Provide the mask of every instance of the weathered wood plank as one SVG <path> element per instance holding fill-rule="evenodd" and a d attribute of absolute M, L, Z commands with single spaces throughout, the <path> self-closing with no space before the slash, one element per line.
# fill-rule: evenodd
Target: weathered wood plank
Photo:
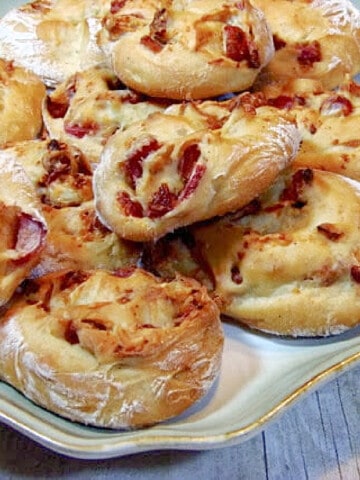
<path fill-rule="evenodd" d="M 0 425 L 0 480 L 41 478 L 50 477 L 68 479 L 90 479 L 153 480 L 160 478 L 166 480 L 204 479 L 209 480 L 303 480 L 360 480 L 360 366 L 347 372 L 305 397 L 253 438 L 237 446 L 202 452 L 179 452 L 175 451 L 155 452 L 121 458 L 93 462 L 65 458 L 41 447 L 5 426 Z"/>

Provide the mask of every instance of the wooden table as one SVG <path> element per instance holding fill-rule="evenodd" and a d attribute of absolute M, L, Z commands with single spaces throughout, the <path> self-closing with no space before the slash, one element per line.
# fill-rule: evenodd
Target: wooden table
<path fill-rule="evenodd" d="M 64 457 L 39 446 L 6 426 L 0 425 L 0 479 L 60 478 L 65 479 L 97 479 L 146 480 L 150 479 L 175 480 L 195 479 L 248 480 L 300 480 L 304 479 L 331 480 L 353 480 L 360 479 L 360 364 L 347 371 L 304 397 L 254 437 L 236 446 L 200 452 L 188 452 L 174 451 L 152 452 L 107 460 L 78 460 Z"/>

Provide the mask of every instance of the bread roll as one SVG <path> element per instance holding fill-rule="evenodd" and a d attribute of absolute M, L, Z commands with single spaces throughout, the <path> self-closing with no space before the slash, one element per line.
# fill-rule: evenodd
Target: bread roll
<path fill-rule="evenodd" d="M 132 125 L 125 131 L 114 134 L 105 147 L 99 164 L 94 175 L 94 188 L 96 209 L 104 223 L 121 237 L 136 241 L 146 241 L 156 239 L 177 228 L 240 208 L 266 189 L 276 178 L 280 171 L 290 163 L 297 151 L 300 137 L 292 120 L 280 114 L 276 108 L 256 106 L 257 97 L 247 94 L 226 102 L 208 102 L 172 107 L 166 112 L 152 114 L 145 120 Z"/>
<path fill-rule="evenodd" d="M 151 96 L 175 99 L 202 99 L 216 96 L 233 91 L 240 92 L 250 87 L 260 71 L 273 56 L 274 48 L 271 34 L 262 12 L 257 9 L 247 0 L 237 2 L 232 0 L 219 3 L 213 0 L 183 0 L 155 2 L 145 2 L 141 0 L 129 0 L 125 2 L 116 2 L 111 12 L 104 20 L 104 29 L 100 34 L 100 42 L 110 54 L 114 71 L 127 86 Z"/>
<path fill-rule="evenodd" d="M 52 87 L 63 81 L 76 72 L 99 64 L 104 64 L 108 62 L 97 44 L 96 36 L 101 27 L 101 20 L 110 7 L 110 0 L 35 0 L 9 11 L 0 21 L 0 57 L 10 60 L 36 73 L 46 85 Z"/>
<path fill-rule="evenodd" d="M 317 81 L 305 79 L 297 79 L 284 82 L 276 82 L 262 86 L 261 91 L 265 97 L 265 103 L 278 108 L 280 112 L 288 111 L 294 116 L 302 139 L 300 148 L 292 164 L 299 166 L 326 170 L 341 174 L 360 181 L 360 145 L 357 134 L 360 111 L 360 85 L 354 80 L 342 84 L 335 90 L 324 89 L 322 85 Z"/>
<path fill-rule="evenodd" d="M 0 307 L 8 302 L 18 286 L 29 274 L 38 261 L 43 248 L 47 229 L 44 219 L 41 214 L 40 205 L 34 189 L 21 166 L 13 161 L 0 159 L 0 180 L 2 187 L 0 191 Z"/>
<path fill-rule="evenodd" d="M 37 276 L 54 271 L 65 269 L 93 269 L 100 268 L 113 270 L 126 266 L 135 265 L 139 258 L 140 252 L 140 246 L 122 239 L 104 226 L 99 220 L 96 214 L 93 200 L 92 183 L 92 169 L 85 156 L 76 148 L 54 140 L 20 142 L 11 148 L 0 151 L 0 161 L 7 163 L 16 161 L 23 166 L 37 193 L 42 214 L 46 221 L 47 227 L 47 237 L 37 263 L 30 276 Z"/>
<path fill-rule="evenodd" d="M 275 48 L 275 54 L 261 74 L 267 80 L 278 80 L 282 78 L 307 78 L 321 81 L 324 87 L 331 89 L 344 82 L 348 78 L 360 72 L 360 13 L 351 0 L 254 0 L 254 4 L 263 11 L 273 33 Z"/>
<path fill-rule="evenodd" d="M 78 73 L 72 76 L 58 86 L 54 91 L 50 92 L 43 107 L 44 123 L 51 137 L 78 147 L 92 163 L 98 163 L 103 148 L 108 138 L 117 130 L 124 130 L 133 122 L 146 118 L 149 113 L 164 110 L 166 106 L 166 101 L 160 102 L 125 88 L 108 68 L 95 67 Z"/>
<path fill-rule="evenodd" d="M 265 195 L 242 211 L 206 226 L 194 228 L 193 232 L 197 245 L 215 280 L 215 291 L 224 301 L 222 312 L 249 327 L 274 334 L 296 336 L 324 336 L 337 334 L 360 323 L 360 298 L 359 293 L 360 271 L 359 236 L 360 228 L 360 183 L 330 172 L 307 169 L 294 169 L 286 175 L 282 176 Z"/>
<path fill-rule="evenodd" d="M 112 274 L 99 270 L 91 272 L 64 271 L 27 282 L 22 291 L 0 322 L 0 377 L 39 405 L 71 420 L 94 426 L 113 428 L 137 428 L 153 424 L 177 416 L 206 394 L 219 373 L 222 353 L 223 337 L 217 304 L 207 295 L 205 288 L 193 280 L 180 277 L 170 282 L 165 282 L 140 269 L 128 269 Z"/>

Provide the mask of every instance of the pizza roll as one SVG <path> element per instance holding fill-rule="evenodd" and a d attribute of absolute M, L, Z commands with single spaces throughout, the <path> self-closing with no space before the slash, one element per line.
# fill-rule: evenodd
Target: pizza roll
<path fill-rule="evenodd" d="M 78 147 L 92 163 L 97 163 L 104 145 L 109 137 L 117 130 L 122 130 L 135 121 L 145 118 L 151 112 L 164 110 L 167 102 L 162 102 L 151 99 L 125 88 L 113 73 L 107 68 L 95 67 L 75 74 L 59 85 L 56 89 L 49 93 L 43 107 L 44 123 L 51 137 Z"/>
<path fill-rule="evenodd" d="M 215 282 L 211 268 L 209 268 L 207 262 L 203 260 L 201 249 L 199 249 L 192 233 L 193 226 L 180 228 L 162 237 L 158 240 L 153 242 L 148 242 L 144 244 L 141 252 L 140 263 L 143 268 L 157 276 L 166 279 L 174 279 L 178 274 L 188 277 L 193 278 L 206 287 L 211 294 L 214 292 Z"/>
<path fill-rule="evenodd" d="M 140 269 L 125 269 L 112 274 L 99 270 L 91 272 L 64 271 L 27 282 L 0 322 L 0 376 L 37 404 L 66 418 L 89 425 L 112 428 L 135 428 L 150 425 L 173 417 L 181 413 L 206 394 L 219 373 L 223 344 L 223 336 L 217 304 L 208 296 L 205 288 L 193 280 L 180 277 L 167 283 Z"/>
<path fill-rule="evenodd" d="M 294 168 L 286 175 L 282 175 L 268 192 L 235 214 L 208 225 L 194 227 L 193 236 L 204 261 L 212 272 L 215 283 L 215 292 L 224 300 L 222 312 L 243 324 L 255 329 L 274 334 L 296 336 L 324 336 L 337 334 L 360 323 L 360 298 L 359 294 L 360 266 L 359 234 L 360 228 L 360 183 L 328 171 Z"/>
<path fill-rule="evenodd" d="M 36 138 L 42 128 L 42 119 L 41 106 L 46 93 L 44 85 L 38 77 L 32 73 L 20 67 L 15 67 L 13 63 L 0 59 L 0 120 L 1 124 L 0 135 L 0 148 L 15 142 Z"/>
<path fill-rule="evenodd" d="M 110 55 L 114 71 L 127 86 L 151 96 L 175 99 L 196 99 L 213 97 L 232 91 L 239 92 L 249 88 L 262 68 L 269 62 L 274 52 L 273 40 L 263 14 L 247 0 L 218 2 L 209 0 L 178 1 L 145 2 L 137 0 L 118 1 L 114 0 L 111 5 L 111 11 L 103 20 L 104 27 L 99 36 L 99 42 Z"/>
<path fill-rule="evenodd" d="M 0 56 L 9 60 L 14 60 L 16 64 L 24 67 L 36 73 L 47 86 L 53 86 L 63 81 L 76 72 L 99 64 L 106 64 L 107 60 L 98 46 L 96 39 L 97 33 L 101 27 L 101 19 L 110 7 L 110 0 L 36 0 L 11 10 L 0 20 Z"/>
<path fill-rule="evenodd" d="M 6 162 L 17 161 L 23 166 L 36 191 L 38 197 L 42 214 L 47 224 L 47 236 L 38 262 L 32 271 L 30 276 L 38 276 L 46 273 L 63 269 L 94 269 L 99 268 L 114 270 L 125 266 L 134 265 L 138 260 L 140 253 L 140 246 L 120 238 L 101 223 L 96 214 L 93 200 L 92 181 L 92 169 L 85 156 L 77 149 L 55 140 L 45 140 L 20 143 L 11 148 L 0 151 L 0 160 Z"/>
<path fill-rule="evenodd" d="M 0 158 L 3 162 L 10 161 L 15 161 L 22 165 L 29 179 L 33 185 L 42 205 L 48 205 L 55 208 L 67 207 L 80 205 L 84 202 L 93 199 L 92 182 L 93 172 L 90 164 L 81 151 L 62 142 L 52 139 L 20 142 L 10 147 L 0 151 Z"/>
<path fill-rule="evenodd" d="M 5 161 L 0 158 L 0 179 L 2 187 L 0 193 L 0 307 L 9 301 L 16 289 L 27 276 L 39 260 L 44 243 L 47 228 L 43 217 L 40 212 L 40 206 L 35 192 L 22 167 L 13 161 Z"/>
<path fill-rule="evenodd" d="M 254 0 L 254 4 L 263 11 L 273 33 L 275 49 L 275 54 L 261 74 L 262 81 L 295 78 L 309 78 L 321 81 L 324 87 L 331 89 L 342 83 L 349 76 L 353 76 L 360 72 L 360 13 L 351 0 Z"/>
<path fill-rule="evenodd" d="M 94 188 L 96 208 L 103 222 L 121 237 L 136 241 L 149 241 L 160 237 L 177 228 L 240 208 L 266 189 L 275 179 L 281 170 L 288 165 L 296 153 L 299 145 L 299 135 L 294 123 L 275 108 L 269 107 L 256 107 L 256 97 L 246 94 L 224 103 L 212 102 L 172 107 L 164 113 L 151 114 L 146 120 L 132 125 L 125 131 L 114 134 L 106 145 L 94 175 Z"/>
<path fill-rule="evenodd" d="M 43 214 L 48 227 L 47 239 L 38 263 L 30 274 L 35 277 L 41 276 L 47 273 L 65 269 L 105 269 L 111 271 L 128 266 L 135 266 L 139 260 L 142 250 L 141 245 L 121 238 L 102 224 L 96 213 L 93 201 L 89 201 L 77 206 L 58 208 L 43 206 Z"/>
<path fill-rule="evenodd" d="M 302 139 L 301 146 L 294 161 L 294 165 L 326 170 L 341 174 L 360 181 L 360 144 L 357 132 L 360 119 L 360 85 L 353 80 L 339 86 L 336 90 L 325 90 L 316 82 L 312 81 L 296 80 L 284 84 L 268 86 L 263 91 L 267 99 L 267 103 L 278 108 L 283 111 L 289 111 L 295 116 Z"/>

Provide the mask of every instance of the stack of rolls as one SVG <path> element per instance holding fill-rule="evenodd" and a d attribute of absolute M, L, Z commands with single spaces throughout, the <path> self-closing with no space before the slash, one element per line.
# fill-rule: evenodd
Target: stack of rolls
<path fill-rule="evenodd" d="M 11 10 L 0 21 L 0 113 L 4 127 L 0 136 L 1 220 L 0 321 L 0 377 L 40 406 L 75 422 L 114 429 L 142 428 L 176 417 L 208 394 L 220 374 L 224 340 L 223 324 L 228 318 L 253 331 L 296 337 L 335 335 L 360 323 L 360 191 L 359 142 L 354 131 L 360 105 L 360 87 L 353 78 L 360 72 L 360 13 L 349 0 L 240 0 L 164 0 L 160 2 L 136 0 L 37 0 Z"/>

